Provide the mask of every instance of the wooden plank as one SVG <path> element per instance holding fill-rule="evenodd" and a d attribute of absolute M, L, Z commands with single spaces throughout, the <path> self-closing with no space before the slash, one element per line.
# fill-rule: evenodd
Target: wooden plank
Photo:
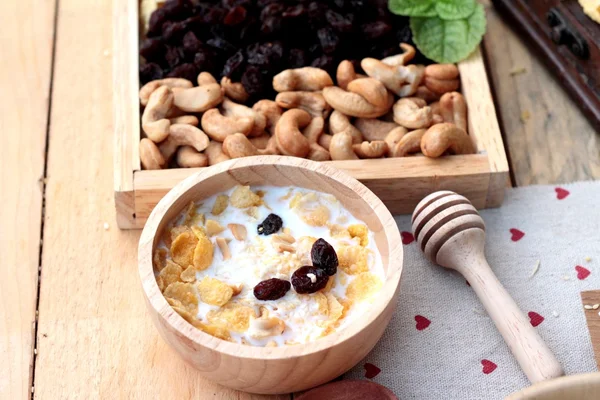
<path fill-rule="evenodd" d="M 126 399 L 175 399 L 192 398 L 231 399 L 288 399 L 290 396 L 272 397 L 247 395 L 222 388 L 203 379 L 165 344 L 152 324 L 143 299 L 136 264 L 139 232 L 118 230 L 114 224 L 112 157 L 113 143 L 111 109 L 111 58 L 102 54 L 107 50 L 111 54 L 111 2 L 100 0 L 60 0 L 59 8 L 52 112 L 51 116 L 47 200 L 44 231 L 45 237 L 39 307 L 38 350 L 35 373 L 35 398 L 46 399 L 78 398 L 85 399 L 121 398 Z M 111 223 L 108 231 L 103 228 L 104 222 Z"/>
<path fill-rule="evenodd" d="M 569 98 L 541 61 L 536 58 L 507 24 L 502 21 L 492 7 L 487 9 L 488 27 L 484 44 L 494 88 L 499 112 L 503 125 L 511 166 L 517 185 L 560 183 L 600 178 L 600 138 L 574 103 Z"/>
<path fill-rule="evenodd" d="M 465 155 L 446 157 L 434 160 L 423 157 L 392 158 L 355 161 L 332 161 L 327 163 L 345 171 L 366 185 L 383 201 L 393 214 L 402 214 L 411 213 L 416 205 L 424 196 L 438 190 L 453 190 L 468 197 L 476 207 L 485 208 L 490 178 L 490 167 L 487 155 Z M 170 169 L 172 170 L 136 171 L 134 178 L 136 214 L 136 224 L 141 228 L 154 207 L 167 192 L 179 182 L 200 169 Z"/>
<path fill-rule="evenodd" d="M 53 0 L 41 2 L 10 0 L 2 3 L 0 22 L 4 34 L 0 36 L 0 46 L 2 54 L 0 58 L 0 109 L 2 113 L 0 120 L 0 129 L 2 133 L 3 151 L 0 161 L 0 252 L 2 261 L 0 265 L 0 371 L 0 399 L 28 399 L 31 395 L 31 386 L 41 227 L 42 213 L 43 184 L 48 106 L 51 77 L 51 65 L 55 4 Z"/>
<path fill-rule="evenodd" d="M 592 344 L 595 358 L 598 368 L 600 368 L 600 317 L 599 310 L 584 310 Z M 591 305 L 600 304 L 600 290 L 594 290 L 590 291 L 585 291 L 581 293 L 582 303 L 584 305 Z"/>
<path fill-rule="evenodd" d="M 137 33 L 137 21 L 138 0 L 114 0 L 113 9 L 113 48 L 120 50 L 113 53 L 113 104 L 115 149 L 114 172 L 114 180 L 115 202 L 117 210 L 117 225 L 123 229 L 132 228 L 135 222 L 135 211 L 133 195 L 133 171 L 140 170 L 139 145 L 140 132 L 138 92 L 139 88 L 138 71 L 139 63 Z"/>

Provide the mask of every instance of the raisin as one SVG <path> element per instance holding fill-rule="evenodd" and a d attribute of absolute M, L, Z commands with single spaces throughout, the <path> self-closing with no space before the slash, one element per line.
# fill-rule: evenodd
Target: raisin
<path fill-rule="evenodd" d="M 248 66 L 248 67 L 241 77 L 241 82 L 250 96 L 256 96 L 264 92 L 269 89 L 270 82 L 266 75 L 262 73 L 258 67 L 254 66 Z M 252 99 L 256 101 L 259 99 Z"/>
<path fill-rule="evenodd" d="M 341 33 L 347 33 L 352 31 L 353 18 L 352 13 L 346 16 L 342 16 L 342 15 L 332 10 L 328 10 L 325 15 L 328 23 L 332 26 L 332 28 Z"/>
<path fill-rule="evenodd" d="M 386 34 L 391 31 L 391 26 L 383 21 L 377 21 L 372 23 L 366 24 L 361 27 L 362 32 L 363 32 L 367 39 L 372 40 L 378 39 Z"/>
<path fill-rule="evenodd" d="M 247 12 L 245 8 L 241 6 L 236 7 L 231 9 L 227 14 L 224 19 L 224 24 L 230 26 L 237 25 L 243 22 L 246 18 Z"/>
<path fill-rule="evenodd" d="M 228 53 L 233 53 L 236 49 L 237 48 L 223 38 L 221 37 L 214 37 L 216 38 L 209 39 L 206 43 L 210 46 L 218 50 Z"/>
<path fill-rule="evenodd" d="M 269 17 L 265 19 L 264 19 L 261 27 L 261 31 L 264 35 L 268 35 L 272 34 L 281 30 L 281 20 L 277 17 Z"/>
<path fill-rule="evenodd" d="M 148 26 L 147 37 L 151 37 L 160 35 L 162 31 L 162 26 L 167 20 L 168 16 L 166 11 L 163 6 L 163 8 L 159 8 L 152 13 L 150 17 Z"/>
<path fill-rule="evenodd" d="M 337 34 L 330 28 L 320 28 L 317 32 L 320 44 L 322 48 L 324 53 L 328 54 L 333 53 L 337 49 L 339 42 L 339 38 Z"/>
<path fill-rule="evenodd" d="M 254 296 L 259 300 L 276 300 L 283 297 L 291 288 L 291 282 L 276 278 L 272 278 L 267 280 L 262 281 L 255 286 L 253 290 Z"/>
<path fill-rule="evenodd" d="M 314 293 L 324 288 L 327 284 L 329 277 L 320 269 L 314 266 L 303 266 L 295 271 L 292 276 L 291 282 L 296 292 L 300 294 L 305 294 Z M 312 278 L 309 274 L 313 274 Z"/>
<path fill-rule="evenodd" d="M 178 65 L 182 63 L 184 58 L 183 49 L 178 47 L 173 47 L 169 46 L 166 51 L 165 54 L 165 59 L 169 67 L 173 68 Z"/>
<path fill-rule="evenodd" d="M 299 68 L 305 66 L 307 62 L 306 54 L 304 50 L 298 48 L 294 48 L 289 51 L 287 62 L 289 68 Z"/>
<path fill-rule="evenodd" d="M 337 271 L 338 264 L 338 258 L 336 253 L 334 249 L 328 242 L 321 238 L 320 237 L 313 245 L 311 249 L 311 258 L 314 266 L 322 270 L 326 275 L 330 276 L 334 275 Z"/>
<path fill-rule="evenodd" d="M 224 66 L 222 73 L 223 76 L 226 76 L 234 80 L 238 80 L 245 63 L 245 59 L 242 50 L 240 50 L 237 52 L 227 60 Z"/>
<path fill-rule="evenodd" d="M 282 15 L 283 18 L 287 18 L 292 19 L 297 18 L 302 16 L 306 13 L 306 9 L 304 5 L 300 4 L 295 6 L 290 6 L 286 8 Z"/>
<path fill-rule="evenodd" d="M 203 49 L 195 54 L 194 59 L 194 63 L 198 70 L 203 71 L 212 71 L 215 67 L 214 63 L 215 55 L 211 50 Z"/>
<path fill-rule="evenodd" d="M 183 49 L 185 54 L 192 56 L 199 52 L 202 48 L 202 43 L 197 37 L 194 32 L 190 31 L 185 34 L 182 41 Z"/>
<path fill-rule="evenodd" d="M 280 230 L 283 224 L 282 219 L 278 215 L 271 213 L 267 217 L 262 223 L 258 225 L 257 230 L 258 234 L 267 236 L 275 233 Z"/>
<path fill-rule="evenodd" d="M 199 73 L 198 69 L 196 67 L 193 63 L 185 63 L 173 68 L 171 72 L 166 77 L 178 77 L 186 79 L 192 81 L 190 82 L 195 82 Z"/>
<path fill-rule="evenodd" d="M 148 63 L 140 66 L 140 81 L 142 85 L 150 81 L 163 78 L 163 72 L 161 68 L 158 64 L 154 63 Z"/>
<path fill-rule="evenodd" d="M 150 62 L 161 59 L 163 58 L 165 50 L 164 44 L 161 38 L 146 38 L 140 45 L 139 54 L 144 57 L 146 61 Z"/>
<path fill-rule="evenodd" d="M 177 43 L 184 35 L 188 28 L 186 22 L 174 22 L 168 21 L 163 24 L 162 31 L 162 37 L 166 40 L 172 43 Z"/>

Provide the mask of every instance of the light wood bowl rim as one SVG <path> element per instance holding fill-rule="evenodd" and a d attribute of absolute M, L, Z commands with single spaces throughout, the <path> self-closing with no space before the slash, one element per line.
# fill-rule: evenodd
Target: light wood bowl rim
<path fill-rule="evenodd" d="M 288 359 L 318 353 L 343 343 L 367 328 L 386 308 L 391 301 L 397 301 L 403 264 L 403 248 L 398 228 L 392 215 L 380 199 L 361 183 L 344 172 L 325 164 L 299 158 L 282 156 L 256 156 L 230 160 L 202 170 L 180 182 L 161 199 L 148 218 L 140 237 L 138 253 L 138 264 L 141 281 L 149 310 L 160 318 L 180 336 L 180 341 L 184 338 L 196 344 L 232 357 L 259 360 L 271 360 Z M 160 291 L 154 275 L 152 260 L 153 245 L 158 228 L 163 218 L 178 198 L 206 179 L 220 174 L 266 164 L 304 169 L 305 172 L 324 175 L 352 190 L 361 189 L 362 197 L 382 224 L 389 250 L 388 261 L 388 270 L 385 282 L 364 320 L 359 320 L 344 329 L 312 342 L 302 344 L 278 347 L 259 347 L 234 343 L 219 339 L 192 326 L 173 310 Z M 322 192 L 328 193 L 325 187 Z"/>

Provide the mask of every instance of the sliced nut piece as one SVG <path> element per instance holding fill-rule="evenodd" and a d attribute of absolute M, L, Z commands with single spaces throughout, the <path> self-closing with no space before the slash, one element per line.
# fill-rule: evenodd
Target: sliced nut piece
<path fill-rule="evenodd" d="M 227 260 L 231 258 L 231 253 L 226 239 L 221 237 L 217 237 L 215 240 L 217 245 L 218 246 L 220 250 L 224 260 Z"/>
<path fill-rule="evenodd" d="M 464 130 L 451 123 L 441 123 L 433 126 L 426 131 L 421 141 L 421 150 L 425 156 L 434 158 L 442 156 L 447 152 L 451 154 L 471 154 L 475 153 L 475 149 L 472 140 Z"/>
<path fill-rule="evenodd" d="M 232 223 L 231 223 L 227 225 L 235 239 L 239 241 L 242 241 L 246 239 L 247 235 L 247 230 L 245 226 L 240 224 Z"/>
<path fill-rule="evenodd" d="M 329 148 L 330 155 L 332 160 L 356 160 L 360 158 L 354 153 L 352 146 L 352 137 L 347 133 L 344 132 L 333 135 Z"/>
<path fill-rule="evenodd" d="M 407 131 L 404 127 L 398 126 L 398 127 L 389 132 L 386 137 L 385 140 L 388 146 L 388 150 L 387 155 L 389 157 L 393 157 L 393 152 L 396 145 L 402 138 L 406 135 Z"/>
<path fill-rule="evenodd" d="M 195 126 L 183 124 L 175 124 L 170 126 L 169 131 L 169 135 L 166 140 L 159 145 L 160 150 L 166 160 L 169 160 L 175 153 L 180 146 L 192 146 L 196 151 L 201 152 L 207 148 L 209 144 L 209 139 L 204 132 Z"/>
<path fill-rule="evenodd" d="M 162 169 L 166 165 L 166 161 L 162 155 L 160 151 L 154 142 L 147 138 L 142 138 L 139 145 L 140 157 L 141 163 L 144 169 L 149 170 L 155 170 Z"/>
<path fill-rule="evenodd" d="M 265 129 L 273 135 L 275 130 L 276 125 L 283 112 L 282 108 L 278 106 L 276 102 L 271 100 L 259 100 L 252 108 L 253 110 L 263 115 L 266 119 L 266 125 Z"/>
<path fill-rule="evenodd" d="M 329 151 L 331 140 L 333 136 L 329 134 L 322 134 L 319 138 L 318 143 L 320 146 Z"/>
<path fill-rule="evenodd" d="M 219 83 L 217 81 L 211 73 L 207 72 L 202 72 L 198 75 L 197 80 L 198 86 L 202 86 L 210 84 L 215 84 Z"/>
<path fill-rule="evenodd" d="M 391 157 L 404 157 L 410 154 L 420 152 L 421 150 L 421 140 L 427 129 L 419 129 L 406 133 L 399 141 L 394 147 L 391 152 Z"/>
<path fill-rule="evenodd" d="M 204 112 L 215 107 L 223 101 L 223 94 L 220 85 L 213 83 L 187 89 L 177 90 L 174 93 L 174 105 L 180 109 L 187 112 Z"/>
<path fill-rule="evenodd" d="M 212 236 L 220 233 L 224 231 L 225 229 L 224 227 L 220 225 L 220 223 L 215 220 L 211 219 L 207 219 L 205 223 L 205 229 L 206 233 L 208 236 Z"/>
<path fill-rule="evenodd" d="M 409 96 L 415 93 L 424 76 L 424 67 L 420 65 L 396 66 L 391 66 L 386 64 L 379 60 L 372 58 L 366 58 L 362 60 L 361 65 L 367 75 L 382 82 L 385 87 L 400 97 L 404 97 Z"/>
<path fill-rule="evenodd" d="M 204 152 L 208 158 L 209 166 L 217 164 L 224 161 L 230 160 L 230 157 L 226 155 L 223 151 L 222 147 L 222 143 L 215 141 L 210 141 L 209 145 Z"/>
<path fill-rule="evenodd" d="M 232 296 L 236 296 L 240 294 L 242 292 L 244 285 L 242 284 L 239 284 L 235 285 L 231 285 L 231 287 L 233 291 Z"/>
<path fill-rule="evenodd" d="M 277 147 L 284 155 L 300 157 L 306 157 L 310 150 L 310 143 L 300 130 L 308 125 L 312 119 L 309 113 L 300 109 L 293 109 L 285 112 L 280 119 L 277 124 L 275 132 Z"/>
<path fill-rule="evenodd" d="M 422 85 L 417 88 L 417 90 L 413 96 L 413 97 L 417 97 L 422 99 L 426 101 L 428 103 L 437 101 L 440 99 L 440 95 L 429 90 L 426 86 Z"/>
<path fill-rule="evenodd" d="M 373 141 L 369 142 L 365 141 L 360 144 L 354 144 L 353 149 L 356 155 L 360 158 L 378 158 L 382 157 L 386 154 L 388 150 L 388 144 L 384 141 Z"/>
<path fill-rule="evenodd" d="M 186 124 L 196 126 L 198 126 L 199 122 L 198 118 L 196 116 L 188 115 L 184 115 L 182 116 L 171 118 L 169 119 L 171 124 Z"/>
<path fill-rule="evenodd" d="M 430 107 L 426 106 L 426 102 L 421 99 L 412 97 L 410 98 L 405 98 L 399 99 L 393 107 L 394 115 L 394 121 L 400 125 L 410 129 L 415 129 L 426 128 L 430 126 L 432 122 L 432 117 L 433 115 Z"/>
<path fill-rule="evenodd" d="M 291 234 L 287 233 L 281 233 L 277 235 L 277 238 L 281 240 L 290 244 L 295 243 L 296 240 L 295 239 Z"/>
<path fill-rule="evenodd" d="M 204 167 L 208 166 L 208 157 L 204 154 L 197 151 L 194 147 L 188 146 L 183 146 L 178 149 L 177 154 L 177 163 L 180 167 L 185 168 L 193 168 Z"/>
<path fill-rule="evenodd" d="M 202 128 L 211 139 L 221 142 L 223 142 L 227 136 L 232 135 L 235 133 L 240 133 L 247 135 L 251 132 L 254 125 L 254 119 L 250 117 L 241 117 L 225 116 L 217 109 L 210 109 L 203 114 L 201 121 Z"/>
<path fill-rule="evenodd" d="M 405 43 L 400 43 L 400 47 L 403 51 L 403 53 L 396 55 L 387 57 L 381 60 L 384 63 L 391 66 L 401 66 L 405 65 L 413 59 L 416 54 L 416 50 L 412 45 Z"/>
<path fill-rule="evenodd" d="M 242 83 L 237 83 L 233 83 L 230 78 L 224 76 L 221 81 L 221 87 L 223 88 L 225 96 L 234 100 L 240 103 L 244 103 L 248 100 L 249 96 Z"/>
<path fill-rule="evenodd" d="M 174 96 L 170 88 L 166 86 L 161 86 L 153 91 L 149 98 L 141 118 L 142 127 L 148 138 L 156 143 L 163 141 L 169 134 L 170 121 L 165 118 L 174 101 Z"/>
<path fill-rule="evenodd" d="M 179 87 L 180 88 L 193 88 L 193 83 L 187 79 L 179 78 L 165 78 L 151 81 L 147 83 L 140 89 L 139 94 L 140 102 L 142 106 L 146 106 L 151 94 L 157 89 L 162 86 L 166 86 L 169 88 Z"/>
<path fill-rule="evenodd" d="M 454 123 L 458 127 L 468 133 L 467 105 L 464 97 L 461 93 L 455 92 L 444 93 L 439 102 L 439 112 L 444 122 Z"/>
<path fill-rule="evenodd" d="M 321 92 L 316 92 L 298 91 L 296 92 L 282 92 L 277 95 L 275 100 L 277 105 L 283 108 L 288 109 L 298 108 L 307 111 L 312 117 L 327 117 L 332 109 Z M 329 89 L 332 87 L 328 87 L 324 89 Z"/>
<path fill-rule="evenodd" d="M 252 129 L 247 136 L 254 137 L 263 134 L 266 126 L 266 117 L 252 109 L 244 105 L 236 103 L 232 101 L 225 97 L 221 106 L 224 115 L 228 117 L 247 117 L 252 118 L 254 122 Z"/>
<path fill-rule="evenodd" d="M 363 136 L 360 130 L 355 127 L 347 116 L 340 111 L 334 110 L 331 114 L 329 118 L 329 130 L 331 134 L 335 134 L 344 132 L 349 134 L 352 137 L 354 145 L 363 142 Z M 324 148 L 329 149 L 329 143 L 325 146 L 320 143 Z"/>
<path fill-rule="evenodd" d="M 218 195 L 212 208 L 211 213 L 212 214 L 217 216 L 223 213 L 227 208 L 229 204 L 229 196 L 227 195 Z"/>
<path fill-rule="evenodd" d="M 333 81 L 327 72 L 323 69 L 312 67 L 303 67 L 305 68 L 289 69 L 278 74 L 273 77 L 273 89 L 278 92 L 297 91 L 321 91 L 324 87 L 333 86 Z"/>
<path fill-rule="evenodd" d="M 277 244 L 277 249 L 279 253 L 287 252 L 291 253 L 295 253 L 295 248 L 289 244 L 284 243 L 281 243 Z"/>
<path fill-rule="evenodd" d="M 385 140 L 385 139 L 389 132 L 397 128 L 399 126 L 394 122 L 390 122 L 374 119 L 357 118 L 354 123 L 356 127 L 362 134 L 363 138 L 367 141 L 374 141 Z"/>

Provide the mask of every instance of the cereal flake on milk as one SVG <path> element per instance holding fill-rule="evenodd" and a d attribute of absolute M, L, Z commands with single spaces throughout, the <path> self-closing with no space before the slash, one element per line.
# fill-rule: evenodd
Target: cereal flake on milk
<path fill-rule="evenodd" d="M 278 346 L 309 342 L 342 329 L 366 311 L 376 292 L 380 290 L 384 277 L 382 263 L 371 232 L 364 223 L 350 214 L 334 196 L 295 187 L 237 186 L 229 191 L 190 205 L 166 230 L 153 256 L 158 286 L 172 308 L 193 326 L 221 339 L 257 346 Z"/>

